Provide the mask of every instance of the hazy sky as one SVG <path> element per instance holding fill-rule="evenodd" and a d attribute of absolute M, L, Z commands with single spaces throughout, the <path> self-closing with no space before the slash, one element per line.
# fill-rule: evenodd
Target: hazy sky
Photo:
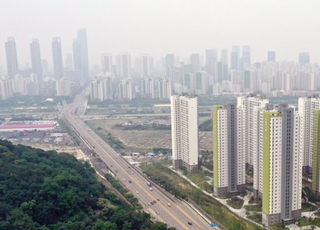
<path fill-rule="evenodd" d="M 19 64 L 23 66 L 26 62 L 31 63 L 29 44 L 32 38 L 39 38 L 42 58 L 48 60 L 51 67 L 52 65 L 51 38 L 57 36 L 61 37 L 62 42 L 63 60 L 66 52 L 72 52 L 72 39 L 76 37 L 78 28 L 87 28 L 90 67 L 94 64 L 100 64 L 100 53 L 106 53 L 131 52 L 133 56 L 143 53 L 149 53 L 157 58 L 169 53 L 173 53 L 182 57 L 188 56 L 192 53 L 204 53 L 207 48 L 226 48 L 230 50 L 232 45 L 251 45 L 252 61 L 264 61 L 268 50 L 275 50 L 277 54 L 277 60 L 297 60 L 298 52 L 303 51 L 310 52 L 312 62 L 320 62 L 320 0 L 177 0 L 0 0 L 0 65 L 6 68 L 5 51 L 4 44 L 9 36 L 13 36 L 16 41 Z"/>

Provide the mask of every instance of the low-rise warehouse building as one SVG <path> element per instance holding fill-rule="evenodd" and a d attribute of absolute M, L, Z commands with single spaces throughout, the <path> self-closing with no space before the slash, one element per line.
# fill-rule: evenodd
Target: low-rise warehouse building
<path fill-rule="evenodd" d="M 45 124 L 33 125 L 29 124 L 27 125 L 0 125 L 0 132 L 4 132 L 21 131 L 32 131 L 36 130 L 40 131 L 51 130 L 55 129 L 56 124 Z"/>

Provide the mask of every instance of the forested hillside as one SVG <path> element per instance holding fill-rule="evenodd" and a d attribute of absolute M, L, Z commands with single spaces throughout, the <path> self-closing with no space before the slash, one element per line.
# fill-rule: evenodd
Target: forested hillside
<path fill-rule="evenodd" d="M 136 229 L 167 229 L 166 225 L 159 223 L 155 224 L 151 223 L 149 215 L 145 213 L 136 211 L 134 208 L 118 198 L 113 192 L 109 191 L 100 183 L 96 181 L 94 169 L 86 162 L 84 163 L 76 160 L 73 156 L 66 154 L 58 154 L 53 151 L 45 151 L 20 145 L 15 146 L 6 141 L 0 141 L 0 230 L 25 229 L 38 229 L 45 230 L 49 229 L 70 230 L 89 229 L 102 230 L 112 230 L 121 229 L 125 230 Z"/>

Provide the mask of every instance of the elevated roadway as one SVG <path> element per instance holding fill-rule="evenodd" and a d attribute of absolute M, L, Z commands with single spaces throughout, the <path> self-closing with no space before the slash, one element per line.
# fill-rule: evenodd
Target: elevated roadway
<path fill-rule="evenodd" d="M 138 170 L 133 167 L 105 142 L 81 120 L 80 116 L 83 114 L 83 105 L 86 98 L 84 92 L 75 99 L 74 103 L 67 108 L 62 115 L 79 135 L 92 147 L 94 151 L 107 166 L 114 172 L 116 179 L 123 183 L 139 201 L 145 211 L 147 212 L 157 220 L 166 223 L 170 226 L 180 229 L 197 229 L 201 230 L 208 229 L 212 229 L 207 222 L 185 203 L 173 197 L 169 194 L 156 186 L 152 186 L 152 191 L 149 190 L 148 179 Z M 168 203 L 172 203 L 171 207 L 168 207 Z M 153 204 L 149 204 L 154 201 L 157 202 Z M 191 226 L 188 222 L 192 223 Z"/>

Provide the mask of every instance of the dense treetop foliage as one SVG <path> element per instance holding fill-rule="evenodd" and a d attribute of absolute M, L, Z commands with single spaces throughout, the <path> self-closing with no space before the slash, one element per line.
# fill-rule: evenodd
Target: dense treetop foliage
<path fill-rule="evenodd" d="M 112 230 L 121 229 L 125 230 L 136 229 L 167 229 L 166 225 L 161 223 L 153 224 L 150 220 L 150 216 L 143 212 L 136 211 L 134 207 L 121 200 L 112 192 L 106 189 L 101 183 L 97 182 L 94 169 L 86 162 L 81 162 L 71 155 L 65 154 L 58 154 L 53 151 L 45 151 L 20 145 L 13 145 L 9 142 L 5 141 L 0 141 L 0 229 L 5 230 L 19 229 L 46 230 L 50 229 L 69 230 L 91 229 L 98 230 Z"/>

